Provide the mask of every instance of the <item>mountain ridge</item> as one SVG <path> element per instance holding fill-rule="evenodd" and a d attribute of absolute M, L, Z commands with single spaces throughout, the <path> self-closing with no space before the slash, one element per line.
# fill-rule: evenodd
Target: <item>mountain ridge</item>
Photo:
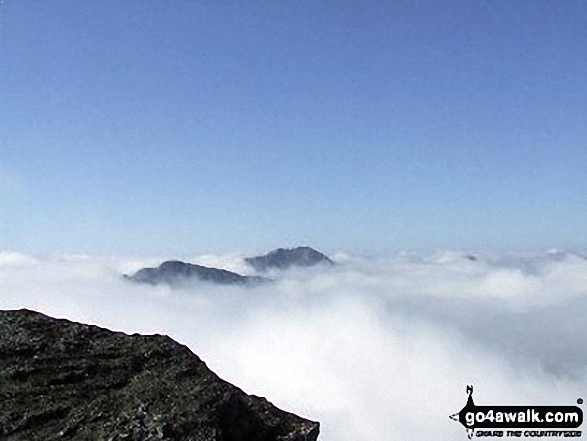
<path fill-rule="evenodd" d="M 151 284 L 151 285 L 166 284 L 172 286 L 180 286 L 191 281 L 198 281 L 209 282 L 217 284 L 228 285 L 234 284 L 239 285 L 256 284 L 270 281 L 268 279 L 257 276 L 244 276 L 234 272 L 226 270 L 188 263 L 180 261 L 171 260 L 164 262 L 157 267 L 153 268 L 142 268 L 132 275 L 123 275 L 124 278 L 133 282 Z"/>

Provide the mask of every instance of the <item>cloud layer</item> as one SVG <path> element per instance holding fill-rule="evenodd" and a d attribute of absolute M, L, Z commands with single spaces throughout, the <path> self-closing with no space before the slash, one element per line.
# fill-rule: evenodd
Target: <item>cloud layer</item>
<path fill-rule="evenodd" d="M 587 359 L 587 260 L 579 255 L 554 251 L 535 255 L 490 255 L 468 256 L 448 251 L 425 256 L 409 254 L 367 258 L 338 255 L 340 264 L 331 268 L 319 267 L 273 274 L 278 283 L 253 288 L 213 286 L 201 283 L 187 289 L 135 285 L 122 280 L 119 275 L 162 262 L 156 259 L 99 258 L 84 256 L 32 256 L 6 252 L 0 253 L 0 309 L 29 308 L 51 315 L 100 325 L 127 332 L 164 333 L 189 346 L 221 376 L 253 394 L 265 396 L 281 407 L 321 422 L 323 441 L 431 439 L 438 440 L 465 439 L 464 429 L 447 418 L 465 404 L 465 385 L 474 384 L 478 404 L 571 404 L 585 395 Z M 189 261 L 250 273 L 237 253 L 226 256 L 197 256 Z"/>

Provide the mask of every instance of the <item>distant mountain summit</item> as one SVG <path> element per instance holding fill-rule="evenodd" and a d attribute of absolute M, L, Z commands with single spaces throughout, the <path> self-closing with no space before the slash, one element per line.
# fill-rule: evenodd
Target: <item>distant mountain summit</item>
<path fill-rule="evenodd" d="M 202 281 L 225 285 L 234 284 L 253 284 L 268 281 L 268 279 L 256 276 L 244 276 L 230 271 L 177 261 L 167 261 L 155 268 L 142 268 L 133 275 L 124 275 L 123 277 L 128 280 L 139 283 L 145 283 L 153 285 L 163 284 L 167 284 L 171 286 L 178 286 L 191 281 Z"/>
<path fill-rule="evenodd" d="M 301 267 L 308 267 L 320 264 L 335 264 L 332 260 L 322 253 L 310 247 L 299 247 L 291 249 L 286 249 L 280 248 L 270 252 L 266 255 L 249 258 L 245 258 L 245 262 L 253 267 L 256 271 L 263 272 L 273 268 L 282 269 L 287 269 L 294 266 Z"/>
<path fill-rule="evenodd" d="M 153 285 L 166 284 L 173 287 L 178 287 L 196 281 L 200 281 L 225 285 L 252 285 L 272 280 L 258 276 L 246 276 L 223 269 L 214 268 L 178 261 L 167 261 L 156 267 L 142 268 L 132 275 L 122 275 L 125 279 L 133 282 Z M 273 268 L 284 270 L 293 267 L 308 267 L 320 264 L 328 264 L 333 266 L 334 262 L 325 255 L 310 247 L 299 247 L 291 249 L 280 248 L 262 256 L 245 258 L 245 262 L 259 272 L 264 272 Z"/>

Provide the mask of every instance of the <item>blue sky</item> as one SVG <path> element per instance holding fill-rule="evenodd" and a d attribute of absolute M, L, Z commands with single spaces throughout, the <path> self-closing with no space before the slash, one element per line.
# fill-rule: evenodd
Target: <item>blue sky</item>
<path fill-rule="evenodd" d="M 327 251 L 375 252 L 407 248 L 503 248 L 507 249 L 586 248 L 587 188 L 587 4 L 583 1 L 304 1 L 74 1 L 28 2 L 4 0 L 0 6 L 0 248 L 20 251 L 113 254 L 181 254 L 213 251 L 246 250 L 308 244 Z"/>

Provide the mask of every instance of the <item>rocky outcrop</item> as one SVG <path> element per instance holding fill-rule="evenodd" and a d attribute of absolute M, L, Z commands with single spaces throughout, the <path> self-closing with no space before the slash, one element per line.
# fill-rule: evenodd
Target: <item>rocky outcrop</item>
<path fill-rule="evenodd" d="M 261 277 L 251 276 L 244 276 L 230 271 L 177 261 L 167 261 L 155 268 L 142 268 L 133 275 L 123 275 L 125 279 L 135 282 L 155 285 L 160 284 L 166 284 L 172 286 L 181 286 L 196 281 L 201 281 L 227 285 L 230 284 L 244 285 L 249 284 L 257 284 L 269 280 Z"/>
<path fill-rule="evenodd" d="M 279 409 L 263 398 L 248 395 L 211 372 L 202 361 L 187 348 L 164 336 L 128 335 L 97 327 L 55 319 L 30 310 L 0 311 L 0 439 L 7 441 L 26 440 L 134 440 L 139 441 L 164 440 L 223 441 L 316 441 L 320 425 Z"/>
<path fill-rule="evenodd" d="M 263 272 L 273 268 L 280 269 L 287 269 L 293 266 L 303 267 L 307 267 L 319 264 L 327 264 L 331 265 L 335 263 L 325 255 L 314 249 L 309 247 L 299 247 L 291 249 L 286 249 L 280 248 L 276 250 L 272 251 L 265 255 L 245 259 L 245 262 L 253 267 L 256 271 Z"/>

